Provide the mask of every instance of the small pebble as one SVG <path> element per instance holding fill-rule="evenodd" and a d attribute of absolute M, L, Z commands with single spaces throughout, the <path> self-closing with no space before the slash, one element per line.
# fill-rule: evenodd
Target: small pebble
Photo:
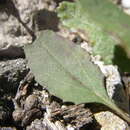
<path fill-rule="evenodd" d="M 13 113 L 13 117 L 14 121 L 21 121 L 23 118 L 24 113 L 22 109 L 18 108 L 20 109 L 16 109 Z"/>
<path fill-rule="evenodd" d="M 37 106 L 38 104 L 38 99 L 36 95 L 32 94 L 33 95 L 29 95 L 26 99 L 24 106 L 25 111 L 26 110 L 29 110 Z"/>

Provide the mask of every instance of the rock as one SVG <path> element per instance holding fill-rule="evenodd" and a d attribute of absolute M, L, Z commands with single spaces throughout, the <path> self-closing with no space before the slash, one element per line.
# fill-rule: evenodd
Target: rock
<path fill-rule="evenodd" d="M 0 10 L 1 8 L 0 15 L 0 26 L 1 24 L 0 33 L 0 48 L 5 48 L 11 45 L 16 46 L 24 46 L 25 44 L 32 43 L 32 41 L 36 38 L 35 31 L 39 31 L 37 30 L 35 30 L 35 26 L 39 26 L 34 22 L 35 20 L 35 14 L 36 14 L 42 10 L 46 9 L 49 10 L 54 10 L 55 6 L 56 8 L 56 3 L 52 0 L 14 0 L 6 0 L 6 2 L 2 4 L 0 4 Z M 40 18 L 39 19 L 40 21 Z"/>
<path fill-rule="evenodd" d="M 26 66 L 26 60 L 25 60 L 21 58 L 18 59 L 12 60 L 10 60 L 0 61 L 0 100 L 1 98 L 0 107 L 0 122 L 2 122 L 2 125 L 6 124 L 11 123 L 12 119 L 12 113 L 14 109 L 14 105 L 12 99 L 13 98 L 14 98 L 18 88 L 19 84 L 22 79 L 24 79 L 25 75 L 27 74 L 29 70 Z"/>
<path fill-rule="evenodd" d="M 0 130 L 18 130 L 14 127 L 0 127 Z"/>
<path fill-rule="evenodd" d="M 0 97 L 2 98 L 7 97 L 5 98 L 12 96 L 10 97 L 14 97 L 17 91 L 20 81 L 25 77 L 29 70 L 26 66 L 26 60 L 19 58 L 21 59 L 12 60 L 0 61 Z"/>
<path fill-rule="evenodd" d="M 36 95 L 32 94 L 33 95 L 29 95 L 26 99 L 25 101 L 24 108 L 25 110 L 29 110 L 33 108 L 38 107 L 38 97 Z"/>
<path fill-rule="evenodd" d="M 33 120 L 38 118 L 38 119 L 42 117 L 42 113 L 39 109 L 35 108 L 33 109 L 32 109 L 26 112 L 24 117 L 22 121 L 22 125 L 21 123 L 22 126 L 26 126 L 30 124 Z"/>
<path fill-rule="evenodd" d="M 80 104 L 78 105 L 72 105 L 60 108 L 61 109 L 54 110 L 54 107 L 51 111 L 51 121 L 59 121 L 68 126 L 72 125 L 75 128 L 80 129 L 85 126 L 85 125 L 89 127 L 93 122 L 93 115 L 89 109 L 87 107 L 86 109 L 84 104 Z M 86 128 L 87 130 L 87 127 Z"/>
<path fill-rule="evenodd" d="M 28 130 L 47 130 L 45 129 L 50 130 L 82 130 L 91 129 L 91 127 L 93 124 L 93 118 L 92 114 L 89 109 L 84 107 L 84 104 L 79 104 L 81 105 L 74 105 L 64 108 L 60 108 L 57 110 L 54 109 L 56 108 L 51 108 L 51 114 L 47 112 L 49 112 L 49 110 L 44 114 L 44 118 L 34 120 L 31 124 L 31 125 L 26 128 Z"/>
<path fill-rule="evenodd" d="M 23 110 L 19 108 L 20 109 L 16 109 L 13 113 L 12 115 L 15 122 L 17 122 L 21 121 L 24 117 L 24 111 Z"/>
<path fill-rule="evenodd" d="M 26 130 L 55 130 L 50 127 L 52 126 L 49 126 L 42 121 L 44 120 L 37 119 L 33 121 L 30 126 L 27 126 Z M 62 128 L 63 129 L 58 129 L 61 130 L 66 130 Z M 54 128 L 54 127 L 53 126 L 53 128 Z"/>
<path fill-rule="evenodd" d="M 15 108 L 14 113 L 13 111 L 13 116 L 14 122 L 18 125 L 25 127 L 31 123 L 34 120 L 38 118 L 38 119 L 42 117 L 43 119 L 43 115 L 46 109 L 46 105 L 50 104 L 49 103 L 48 101 L 49 101 L 48 93 L 44 90 L 39 89 L 38 85 L 35 86 L 35 83 L 33 78 L 32 77 L 31 73 L 29 72 L 28 74 L 23 81 L 25 82 L 20 86 L 19 85 L 19 90 L 17 92 L 16 96 L 13 100 Z M 27 92 L 24 92 L 25 91 Z"/>
<path fill-rule="evenodd" d="M 95 118 L 97 121 L 101 126 L 101 130 L 116 130 L 114 129 L 121 130 L 129 130 L 130 129 L 127 123 L 121 119 L 119 117 L 108 111 L 104 112 L 106 111 L 102 112 L 100 112 L 95 114 Z"/>
<path fill-rule="evenodd" d="M 122 0 L 121 3 L 121 4 L 123 8 L 128 8 L 126 9 L 130 8 L 130 0 Z"/>

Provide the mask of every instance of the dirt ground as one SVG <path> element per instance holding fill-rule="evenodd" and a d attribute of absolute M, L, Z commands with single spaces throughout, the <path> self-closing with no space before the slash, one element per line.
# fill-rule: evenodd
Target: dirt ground
<path fill-rule="evenodd" d="M 0 0 L 0 58 L 0 130 L 101 130 L 116 130 L 114 129 L 123 130 L 128 130 L 129 128 L 128 124 L 117 116 L 111 112 L 110 112 L 108 108 L 99 104 L 82 104 L 76 105 L 71 102 L 63 102 L 63 100 L 49 93 L 45 88 L 46 87 L 41 85 L 35 81 L 35 77 L 27 65 L 27 61 L 26 56 L 23 49 L 23 46 L 30 44 L 35 40 L 41 31 L 48 29 L 52 30 L 65 37 L 77 43 L 81 43 L 84 39 L 78 35 L 72 33 L 65 29 L 60 26 L 60 22 L 55 11 L 56 8 L 62 0 Z M 73 2 L 73 0 L 69 0 L 67 1 Z M 115 3 L 121 4 L 119 3 L 116 1 Z"/>

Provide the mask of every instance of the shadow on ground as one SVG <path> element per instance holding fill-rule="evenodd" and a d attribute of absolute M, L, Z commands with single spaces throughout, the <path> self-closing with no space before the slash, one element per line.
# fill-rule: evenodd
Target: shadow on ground
<path fill-rule="evenodd" d="M 130 72 L 130 57 L 129 59 L 125 51 L 121 46 L 117 45 L 115 47 L 115 52 L 114 56 L 113 63 L 114 64 L 118 66 L 121 72 Z"/>
<path fill-rule="evenodd" d="M 39 11 L 34 15 L 33 20 L 33 26 L 35 31 L 39 30 L 37 31 L 45 30 L 50 29 L 48 30 L 58 31 L 59 29 L 58 30 L 59 18 L 58 19 L 57 14 L 55 12 L 49 11 L 45 9 Z"/>

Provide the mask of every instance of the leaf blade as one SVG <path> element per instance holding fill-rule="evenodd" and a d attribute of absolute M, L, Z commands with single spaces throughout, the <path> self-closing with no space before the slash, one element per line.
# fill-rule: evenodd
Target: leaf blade
<path fill-rule="evenodd" d="M 47 85 L 47 89 L 55 95 L 61 98 L 65 101 L 70 101 L 80 104 L 78 103 L 91 102 L 96 102 L 104 104 L 109 106 L 115 110 L 118 110 L 118 106 L 117 108 L 108 97 L 104 86 L 104 78 L 102 74 L 99 70 L 97 66 L 91 63 L 90 60 L 89 55 L 82 49 L 66 39 L 61 38 L 61 37 L 56 35 L 54 32 L 48 31 L 44 31 L 36 41 L 30 46 L 25 48 L 26 55 L 29 60 L 29 64 L 31 68 L 31 69 L 36 77 L 36 79 L 39 83 Z M 119 114 L 122 115 L 122 114 L 119 109 Z"/>
<path fill-rule="evenodd" d="M 113 63 L 113 59 L 115 58 L 115 52 L 116 46 L 121 46 L 127 53 L 127 57 L 128 55 L 130 59 L 130 36 L 129 38 L 130 30 L 130 25 L 129 20 L 130 22 L 130 17 L 125 14 L 122 10 L 108 0 L 77 0 L 75 3 L 63 2 L 57 10 L 59 18 L 60 18 L 64 26 L 65 26 L 72 29 L 81 29 L 85 31 L 86 32 L 86 36 L 93 47 L 93 54 L 102 56 L 102 58 L 106 64 L 110 64 Z M 68 12 L 72 11 L 71 12 L 71 13 Z"/>
<path fill-rule="evenodd" d="M 57 36 L 52 32 L 46 33 L 48 32 L 45 32 L 38 38 L 42 40 L 40 41 L 38 40 L 32 48 L 37 48 L 38 51 L 35 53 L 34 51 L 30 52 L 31 54 L 30 58 L 33 57 L 38 57 L 42 54 L 43 55 L 42 57 L 43 59 L 34 58 L 33 60 L 35 60 L 30 64 L 34 63 L 34 64 L 42 60 L 47 62 L 47 66 L 42 67 L 42 65 L 41 64 L 42 69 L 44 68 L 43 72 L 45 72 L 43 75 L 46 73 L 46 75 L 48 74 L 51 76 L 52 74 L 52 77 L 49 78 L 55 80 L 54 76 L 56 75 L 60 75 L 60 72 L 62 76 L 58 76 L 59 81 L 56 81 L 56 84 L 57 83 L 61 82 L 61 83 L 62 85 L 58 85 L 56 86 L 60 86 L 64 85 L 61 81 L 63 80 L 63 76 L 66 83 L 67 82 L 71 79 L 70 84 L 68 83 L 70 85 L 71 85 L 71 81 L 76 87 L 78 85 L 75 84 L 76 80 L 81 80 L 81 77 L 84 83 L 80 82 L 80 81 L 76 83 L 82 88 L 82 86 L 86 86 L 84 84 L 86 83 L 90 85 L 91 86 L 97 86 L 98 84 L 91 85 L 92 83 L 90 82 L 92 82 L 91 78 L 87 78 L 90 79 L 86 81 L 86 77 L 85 75 L 87 74 L 87 77 L 92 77 L 95 72 L 95 69 L 97 72 L 98 68 L 96 67 L 93 69 L 88 69 L 88 74 L 85 71 L 84 73 L 85 68 L 91 68 L 88 66 L 91 66 L 92 63 L 88 62 L 90 65 L 83 67 L 81 64 L 81 61 L 83 65 L 84 64 L 87 62 L 84 59 L 85 58 L 89 59 L 89 57 L 83 50 L 81 51 L 81 48 L 79 47 L 74 46 L 70 41 L 60 38 L 62 37 Z M 99 86 L 103 86 L 103 76 L 100 72 L 99 70 L 97 74 L 99 76 L 95 77 L 95 80 L 100 80 Z M 35 76 L 39 79 L 40 70 L 39 73 L 37 69 L 39 65 L 39 63 L 37 67 L 35 64 L 36 68 L 34 74 L 37 73 L 39 74 Z M 82 57 L 75 57 L 75 55 L 80 54 L 80 52 L 84 53 L 81 55 L 80 56 Z M 104 87 L 103 91 L 104 97 L 106 97 L 106 94 L 104 94 L 106 92 Z M 42 81 L 42 78 L 40 78 L 41 79 L 37 81 Z M 73 75 L 77 75 L 78 77 L 73 76 Z M 95 89 L 91 88 L 88 89 L 93 89 L 95 92 Z M 83 76 L 78 76 L 79 74 Z M 65 80 L 65 77 L 69 77 L 67 78 Z M 39 43 L 40 43 L 40 45 L 36 44 Z M 28 56 L 27 50 L 26 53 Z M 52 42 L 49 41 L 53 41 L 53 45 Z M 29 50 L 31 50 L 30 48 L 29 46 Z M 44 48 L 44 52 L 43 50 L 42 48 Z M 50 52 L 52 53 L 54 54 L 50 54 Z M 92 73 L 91 71 L 93 71 L 93 75 Z M 84 102 L 86 101 L 84 98 Z M 45 80 L 49 81 L 48 79 Z M 81 102 L 76 102 L 78 103 L 82 102 L 80 101 Z M 57 43 L 60 42 L 60 44 Z M 80 60 L 81 58 L 82 60 L 82 61 Z M 44 80 L 46 79 L 44 78 L 43 78 Z M 95 100 L 97 98 L 96 96 Z M 83 56 L 85 56 L 86 54 L 86 57 Z M 33 66 L 35 65 L 30 65 Z M 67 41 L 67 45 L 66 43 Z M 48 71 L 47 69 L 48 67 Z M 79 71 L 78 69 L 79 67 Z M 45 75 L 44 77 L 46 77 Z M 100 85 L 101 83 L 102 85 Z M 91 100 L 90 102 L 92 102 Z M 66 42 L 63 42 L 64 41 Z M 53 56 L 54 55 L 56 56 Z M 68 71 L 65 71 L 66 70 Z M 62 79 L 59 79 L 60 78 Z M 85 94 L 84 95 L 85 97 Z M 65 97 L 64 98 L 65 100 Z M 96 100 L 95 101 L 96 103 Z"/>

